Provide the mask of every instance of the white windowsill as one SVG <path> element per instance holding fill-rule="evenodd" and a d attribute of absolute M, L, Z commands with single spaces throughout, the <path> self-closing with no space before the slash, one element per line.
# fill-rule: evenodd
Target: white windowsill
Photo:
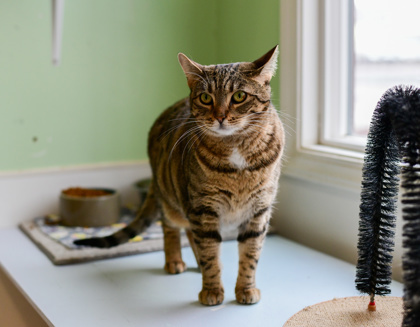
<path fill-rule="evenodd" d="M 201 274 L 197 271 L 194 256 L 189 248 L 183 249 L 183 257 L 190 269 L 183 274 L 170 276 L 165 274 L 162 267 L 164 258 L 163 251 L 153 253 L 106 260 L 90 263 L 56 267 L 47 258 L 27 237 L 16 228 L 0 230 L 0 260 L 2 267 L 51 326 L 163 326 L 167 325 L 176 326 L 229 326 L 233 325 L 250 326 L 281 326 L 295 313 L 307 306 L 339 297 L 358 296 L 354 283 L 354 266 L 350 264 L 297 244 L 277 236 L 269 236 L 264 247 L 257 274 L 257 282 L 262 292 L 262 301 L 256 305 L 250 306 L 237 305 L 234 296 L 234 290 L 237 271 L 237 245 L 235 241 L 225 242 L 222 246 L 223 278 L 225 290 L 225 303 L 215 307 L 206 307 L 199 304 L 197 298 L 201 285 Z M 402 284 L 393 281 L 392 287 L 392 295 L 401 296 L 403 291 Z"/>
<path fill-rule="evenodd" d="M 300 148 L 293 153 L 290 157 L 286 157 L 283 172 L 283 174 L 290 177 L 330 186 L 335 187 L 344 188 L 356 192 L 360 192 L 362 176 L 363 154 L 359 152 L 323 145 L 315 145 Z"/>

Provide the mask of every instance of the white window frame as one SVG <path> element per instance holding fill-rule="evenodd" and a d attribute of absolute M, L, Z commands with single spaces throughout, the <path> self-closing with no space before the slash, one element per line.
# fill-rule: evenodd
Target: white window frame
<path fill-rule="evenodd" d="M 323 144 L 355 151 L 359 152 L 363 152 L 367 137 L 363 137 L 351 135 L 353 127 L 353 115 L 354 71 L 353 63 L 354 59 L 353 30 L 354 19 L 353 6 L 353 0 L 324 0 L 318 2 L 320 21 L 318 25 L 319 43 L 321 54 L 323 81 L 320 81 L 323 86 L 322 95 L 323 93 L 321 113 L 321 127 L 319 133 L 319 142 Z"/>
<path fill-rule="evenodd" d="M 360 186 L 364 144 L 339 134 L 346 128 L 344 118 L 336 115 L 347 112 L 349 89 L 347 74 L 343 74 L 342 60 L 347 60 L 348 45 L 332 40 L 340 40 L 346 22 L 335 19 L 338 12 L 344 9 L 339 3 L 344 4 L 342 0 L 280 0 L 280 7 L 280 76 L 280 112 L 284 114 L 286 119 L 288 142 L 284 173 L 291 176 L 358 190 Z M 332 129 L 330 121 L 339 122 L 337 130 Z M 286 117 L 296 117 L 296 121 L 292 122 Z M 335 52 L 335 60 L 331 59 Z"/>

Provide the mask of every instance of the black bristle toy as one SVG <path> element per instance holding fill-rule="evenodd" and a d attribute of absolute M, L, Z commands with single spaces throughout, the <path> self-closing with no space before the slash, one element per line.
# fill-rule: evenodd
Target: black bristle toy
<path fill-rule="evenodd" d="M 404 226 L 404 235 L 403 245 L 406 251 L 403 260 L 404 282 L 404 315 L 403 326 L 420 326 L 420 90 L 413 87 L 404 87 L 398 86 L 387 91 L 380 100 L 373 115 L 368 136 L 363 172 L 360 212 L 358 252 L 359 257 L 357 266 L 356 287 L 360 292 L 370 294 L 369 310 L 374 311 L 376 307 L 374 301 L 375 295 L 384 295 L 390 293 L 392 252 L 394 245 L 395 214 L 400 170 L 401 165 L 402 186 L 404 192 L 402 197 Z"/>

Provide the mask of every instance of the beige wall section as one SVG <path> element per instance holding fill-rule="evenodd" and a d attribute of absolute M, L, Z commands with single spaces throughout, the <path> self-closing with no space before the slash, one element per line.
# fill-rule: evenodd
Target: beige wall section
<path fill-rule="evenodd" d="M 22 327 L 44 327 L 48 325 L 42 318 L 11 281 L 0 266 L 0 326 L 11 327 L 17 326 Z"/>

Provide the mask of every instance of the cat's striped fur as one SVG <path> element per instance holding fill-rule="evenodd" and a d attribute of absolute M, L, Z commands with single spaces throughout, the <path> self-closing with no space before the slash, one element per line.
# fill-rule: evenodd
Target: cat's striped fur
<path fill-rule="evenodd" d="M 239 254 L 239 270 L 235 292 L 237 301 L 246 304 L 257 303 L 260 298 L 260 293 L 255 284 L 255 273 L 263 242 L 267 231 L 272 208 L 277 189 L 284 143 L 284 136 L 282 124 L 270 99 L 271 94 L 270 81 L 275 71 L 278 51 L 277 46 L 255 62 L 205 66 L 194 62 L 181 53 L 178 59 L 186 75 L 191 94 L 168 109 L 157 119 L 150 132 L 148 151 L 153 174 L 152 185 L 143 207 L 133 223 L 111 236 L 77 241 L 77 244 L 101 247 L 111 247 L 127 241 L 141 232 L 157 219 L 162 216 L 164 235 L 164 244 L 166 260 L 165 269 L 170 274 L 182 272 L 187 268 L 181 258 L 180 239 L 180 228 L 185 228 L 193 250 L 202 273 L 203 285 L 199 297 L 200 302 L 206 305 L 220 304 L 224 298 L 219 257 L 222 227 L 233 227 L 238 229 Z"/>

